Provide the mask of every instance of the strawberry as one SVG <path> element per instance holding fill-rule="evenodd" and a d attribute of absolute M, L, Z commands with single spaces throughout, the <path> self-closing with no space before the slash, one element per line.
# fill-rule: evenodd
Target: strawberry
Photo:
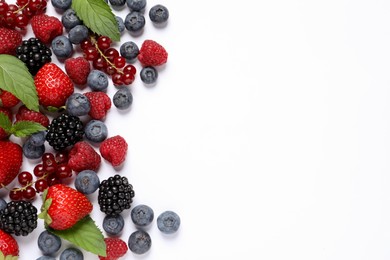
<path fill-rule="evenodd" d="M 64 105 L 67 99 L 74 91 L 74 87 L 72 82 L 68 75 L 63 71 L 57 65 L 53 63 L 46 63 L 38 72 L 35 77 L 34 81 L 36 88 L 40 104 L 46 107 L 50 106 L 55 107 L 60 107 Z"/>
<path fill-rule="evenodd" d="M 16 49 L 22 42 L 22 38 L 21 34 L 14 30 L 4 28 L 0 28 L 0 43 L 1 41 L 0 48 L 0 54 L 9 54 L 13 55 L 16 53 Z"/>
<path fill-rule="evenodd" d="M 70 151 L 69 154 L 68 166 L 74 171 L 76 172 L 80 172 L 84 170 L 90 170 L 97 171 L 99 167 L 101 162 L 101 158 L 100 156 L 89 143 L 84 141 L 80 141 L 75 144 Z"/>
<path fill-rule="evenodd" d="M 43 218 L 48 226 L 56 230 L 64 230 L 70 228 L 74 225 L 80 220 L 88 215 L 92 211 L 93 207 L 91 203 L 86 196 L 77 190 L 63 184 L 56 184 L 49 187 L 45 192 L 43 196 L 43 200 L 44 200 L 39 218 Z"/>
<path fill-rule="evenodd" d="M 99 257 L 100 260 L 116 260 L 121 257 L 125 255 L 128 250 L 127 244 L 122 239 L 115 237 L 109 237 L 104 239 L 104 241 L 106 245 L 106 257 L 100 256 Z"/>
<path fill-rule="evenodd" d="M 66 72 L 75 84 L 80 85 L 85 85 L 87 82 L 87 78 L 91 70 L 89 61 L 87 60 L 83 57 L 79 57 L 77 58 L 72 58 L 66 59 L 65 64 L 65 68 Z"/>
<path fill-rule="evenodd" d="M 15 106 L 19 103 L 20 100 L 17 98 L 10 92 L 4 90 L 0 90 L 0 107 L 11 108 Z"/>
<path fill-rule="evenodd" d="M 62 35 L 63 31 L 63 26 L 61 22 L 57 17 L 51 16 L 44 14 L 39 14 L 41 15 L 36 15 L 32 17 L 31 21 L 31 25 L 34 33 L 36 37 L 37 38 L 41 41 L 46 44 L 50 44 L 53 39 L 57 36 Z"/>
<path fill-rule="evenodd" d="M 13 181 L 18 174 L 22 165 L 23 161 L 23 155 L 21 146 L 17 144 L 10 141 L 0 141 L 0 188 L 9 184 Z"/>
<path fill-rule="evenodd" d="M 12 114 L 10 109 L 2 107 L 0 107 L 0 113 L 4 113 L 12 122 Z M 9 133 L 7 133 L 4 129 L 0 127 L 0 140 L 3 140 L 9 137 Z"/>
<path fill-rule="evenodd" d="M 44 114 L 40 112 L 35 111 L 28 109 L 25 105 L 21 105 L 23 106 L 20 106 L 15 117 L 16 117 L 16 121 L 14 122 L 23 121 L 30 121 L 40 123 L 42 126 L 47 127 L 48 127 L 49 123 L 49 118 Z"/>
<path fill-rule="evenodd" d="M 162 46 L 158 43 L 152 40 L 145 40 L 142 45 L 140 51 L 139 49 L 138 59 L 144 67 L 147 66 L 158 66 L 163 64 L 167 62 L 168 54 L 164 47 Z"/>
<path fill-rule="evenodd" d="M 108 111 L 111 107 L 111 100 L 109 96 L 106 93 L 102 92 L 87 92 L 83 94 L 88 98 L 91 107 L 89 113 L 88 113 L 91 118 L 98 120 L 102 120 L 106 115 Z"/>
<path fill-rule="evenodd" d="M 2 230 L 0 230 L 0 259 L 16 259 L 19 254 L 19 247 L 17 242 L 14 237 L 7 233 Z"/>
<path fill-rule="evenodd" d="M 99 149 L 102 156 L 105 159 L 109 162 L 115 167 L 120 165 L 125 161 L 128 147 L 128 145 L 124 138 L 120 135 L 116 135 L 107 139 L 102 142 Z"/>

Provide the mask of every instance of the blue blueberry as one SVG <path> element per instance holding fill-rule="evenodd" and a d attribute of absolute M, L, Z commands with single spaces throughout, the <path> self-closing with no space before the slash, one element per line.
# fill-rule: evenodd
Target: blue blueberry
<path fill-rule="evenodd" d="M 140 72 L 140 77 L 142 81 L 146 84 L 152 84 L 156 82 L 158 77 L 158 72 L 155 68 L 151 66 L 146 66 L 148 67 L 143 67 Z"/>
<path fill-rule="evenodd" d="M 70 29 L 68 34 L 70 42 L 74 44 L 78 44 L 88 37 L 89 33 L 89 31 L 87 27 L 83 25 L 76 25 L 76 26 L 71 29 Z"/>
<path fill-rule="evenodd" d="M 55 257 L 47 256 L 42 256 L 36 259 L 37 260 L 56 260 Z"/>
<path fill-rule="evenodd" d="M 104 122 L 97 120 L 90 120 L 86 125 L 84 130 L 86 139 L 93 142 L 99 143 L 106 139 L 108 135 L 108 131 L 107 127 Z"/>
<path fill-rule="evenodd" d="M 38 146 L 34 145 L 31 140 L 33 139 L 29 138 L 24 142 L 24 143 L 22 148 L 24 156 L 29 159 L 40 159 L 45 151 L 45 147 L 44 145 Z"/>
<path fill-rule="evenodd" d="M 115 215 L 106 215 L 103 221 L 103 228 L 108 234 L 113 235 L 115 236 L 120 234 L 124 227 L 124 221 L 123 217 L 119 214 Z"/>
<path fill-rule="evenodd" d="M 67 111 L 70 115 L 77 116 L 83 116 L 88 114 L 91 108 L 90 103 L 87 97 L 84 95 L 80 93 L 73 93 L 72 95 L 67 98 L 65 106 Z"/>
<path fill-rule="evenodd" d="M 66 58 L 70 57 L 73 51 L 73 46 L 71 42 L 68 37 L 61 35 L 54 38 L 51 44 L 53 53 L 59 58 Z"/>
<path fill-rule="evenodd" d="M 0 198 L 0 211 L 6 208 L 7 207 L 7 203 L 4 199 Z"/>
<path fill-rule="evenodd" d="M 113 6 L 117 6 L 121 7 L 119 6 L 124 6 L 126 2 L 126 0 L 109 0 L 110 4 Z"/>
<path fill-rule="evenodd" d="M 144 10 L 144 9 L 146 6 L 146 0 L 126 0 L 126 3 L 129 8 L 133 11 L 140 11 Z"/>
<path fill-rule="evenodd" d="M 63 14 L 61 20 L 64 27 L 68 30 L 69 30 L 76 26 L 77 25 L 81 25 L 82 23 L 78 16 L 77 16 L 75 11 L 73 9 L 69 8 Z"/>
<path fill-rule="evenodd" d="M 80 192 L 84 194 L 91 194 L 96 191 L 99 187 L 100 183 L 99 177 L 97 175 L 95 171 L 89 170 L 84 170 L 80 172 L 76 175 L 75 182 L 75 188 Z"/>
<path fill-rule="evenodd" d="M 172 234 L 176 232 L 179 229 L 181 221 L 180 218 L 175 212 L 171 211 L 165 211 L 159 215 L 157 219 L 157 223 L 158 229 L 162 232 L 166 234 Z"/>
<path fill-rule="evenodd" d="M 128 87 L 123 87 L 116 92 L 113 97 L 113 102 L 116 107 L 121 110 L 125 110 L 125 109 L 129 108 L 132 103 L 133 99 L 132 95 Z"/>
<path fill-rule="evenodd" d="M 153 23 L 157 24 L 161 24 L 166 22 L 168 20 L 169 16 L 169 12 L 168 10 L 165 6 L 161 5 L 154 5 L 149 11 L 149 17 Z"/>
<path fill-rule="evenodd" d="M 41 233 L 40 234 L 38 238 L 38 246 L 44 255 L 51 255 L 56 253 L 60 248 L 62 244 L 62 242 L 60 238 L 56 235 L 45 230 Z"/>
<path fill-rule="evenodd" d="M 33 134 L 29 137 L 30 141 L 33 146 L 40 146 L 44 145 L 45 141 L 46 133 L 48 132 L 44 131 L 40 131 Z"/>
<path fill-rule="evenodd" d="M 144 28 L 145 24 L 145 18 L 143 14 L 139 12 L 135 11 L 131 11 L 126 17 L 125 20 L 125 25 L 126 29 L 130 32 L 135 32 L 133 33 L 139 32 Z"/>
<path fill-rule="evenodd" d="M 103 91 L 107 89 L 108 85 L 108 79 L 107 75 L 103 72 L 99 70 L 91 70 L 87 78 L 87 85 L 94 91 Z"/>
<path fill-rule="evenodd" d="M 115 16 L 116 21 L 118 25 L 118 29 L 121 34 L 125 29 L 125 27 L 123 19 L 119 16 Z"/>
<path fill-rule="evenodd" d="M 51 1 L 53 6 L 58 9 L 62 10 L 66 10 L 71 7 L 72 1 L 73 0 L 53 0 Z"/>
<path fill-rule="evenodd" d="M 147 252 L 151 247 L 152 242 L 151 239 L 150 235 L 145 231 L 141 230 L 137 230 L 130 235 L 128 242 L 128 246 L 131 251 L 136 254 L 143 254 Z"/>
<path fill-rule="evenodd" d="M 131 214 L 131 218 L 134 224 L 138 226 L 143 227 L 147 226 L 152 222 L 154 218 L 154 214 L 153 209 L 146 205 L 138 205 L 132 209 Z"/>
<path fill-rule="evenodd" d="M 66 248 L 60 255 L 60 260 L 83 260 L 84 258 L 83 254 L 80 249 L 74 248 Z"/>
<path fill-rule="evenodd" d="M 138 56 L 139 52 L 139 48 L 135 42 L 131 41 L 126 41 L 128 42 L 124 42 L 120 47 L 120 55 L 129 60 L 133 60 L 134 59 Z"/>

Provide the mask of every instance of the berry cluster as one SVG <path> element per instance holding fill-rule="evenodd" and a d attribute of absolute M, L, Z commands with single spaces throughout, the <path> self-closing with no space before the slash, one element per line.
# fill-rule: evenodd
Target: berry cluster
<path fill-rule="evenodd" d="M 27 67 L 32 75 L 36 75 L 39 69 L 45 64 L 51 61 L 52 52 L 49 48 L 38 39 L 33 37 L 28 40 L 24 40 L 21 45 L 17 47 L 16 52 L 18 58 L 25 63 Z"/>

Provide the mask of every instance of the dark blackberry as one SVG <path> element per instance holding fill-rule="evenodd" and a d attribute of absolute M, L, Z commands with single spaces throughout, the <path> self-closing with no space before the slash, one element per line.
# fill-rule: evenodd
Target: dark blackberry
<path fill-rule="evenodd" d="M 17 236 L 25 236 L 27 235 L 37 228 L 37 209 L 31 202 L 27 201 L 10 201 L 5 209 L 0 211 L 0 229 L 10 234 L 13 234 Z"/>
<path fill-rule="evenodd" d="M 51 58 L 52 54 L 51 50 L 37 38 L 32 38 L 23 41 L 21 45 L 17 47 L 16 52 L 17 57 L 26 64 L 28 69 L 32 75 L 36 75 L 39 69 L 46 63 L 51 62 Z"/>
<path fill-rule="evenodd" d="M 48 127 L 46 138 L 48 142 L 54 149 L 58 151 L 63 150 L 69 146 L 73 145 L 77 142 L 83 139 L 84 132 L 83 128 L 84 128 L 82 121 L 76 116 L 73 116 L 65 113 L 52 120 Z"/>
<path fill-rule="evenodd" d="M 132 199 L 134 196 L 133 186 L 129 183 L 127 178 L 123 176 L 117 174 L 107 179 L 102 181 L 99 187 L 98 199 L 99 207 L 100 205 L 100 210 L 106 214 L 111 214 L 113 215 L 121 213 L 122 211 L 131 207 Z"/>

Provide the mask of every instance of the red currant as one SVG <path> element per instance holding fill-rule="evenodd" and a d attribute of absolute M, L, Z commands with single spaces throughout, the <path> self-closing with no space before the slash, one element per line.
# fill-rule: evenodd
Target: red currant
<path fill-rule="evenodd" d="M 24 171 L 18 174 L 18 181 L 21 185 L 25 186 L 31 183 L 33 178 L 32 174 L 30 172 Z"/>
<path fill-rule="evenodd" d="M 132 74 L 128 72 L 126 73 L 125 73 L 121 75 L 121 79 L 124 85 L 130 85 L 135 79 L 135 78 L 134 74 Z"/>
<path fill-rule="evenodd" d="M 21 200 L 23 195 L 22 196 L 22 191 L 20 189 L 14 188 L 9 192 L 9 196 L 11 200 L 16 201 Z"/>
<path fill-rule="evenodd" d="M 44 176 L 45 174 L 44 167 L 43 169 L 43 164 L 38 164 L 34 167 L 33 171 L 34 175 L 39 178 L 40 177 Z"/>
<path fill-rule="evenodd" d="M 105 59 L 102 57 L 100 57 L 94 60 L 93 61 L 93 66 L 94 68 L 99 70 L 103 70 L 107 67 L 107 63 Z"/>
<path fill-rule="evenodd" d="M 9 10 L 9 6 L 8 4 L 4 2 L 0 2 L 0 15 L 5 15 L 8 10 Z"/>
<path fill-rule="evenodd" d="M 68 154 L 65 152 L 58 152 L 57 154 L 56 152 L 55 159 L 57 163 L 57 164 L 61 164 L 69 162 L 68 161 Z"/>
<path fill-rule="evenodd" d="M 104 52 L 104 56 L 111 62 L 113 62 L 115 58 L 119 56 L 119 52 L 114 48 L 109 48 Z"/>
<path fill-rule="evenodd" d="M 60 179 L 62 179 L 67 178 L 72 176 L 72 172 L 71 168 L 67 165 L 65 164 L 61 164 L 63 165 L 59 165 L 58 169 L 57 167 L 56 176 Z"/>
<path fill-rule="evenodd" d="M 123 73 L 127 73 L 128 72 L 134 75 L 136 74 L 136 69 L 133 65 L 129 64 L 130 65 L 126 65 L 123 69 Z"/>
<path fill-rule="evenodd" d="M 115 56 L 113 63 L 114 61 L 115 66 L 118 68 L 123 68 L 126 64 L 126 59 L 124 57 L 120 56 L 116 57 Z"/>
<path fill-rule="evenodd" d="M 80 46 L 83 51 L 84 50 L 85 50 L 89 47 L 93 47 L 93 45 L 90 40 L 86 39 L 84 40 L 80 43 Z"/>
<path fill-rule="evenodd" d="M 114 73 L 112 76 L 112 80 L 115 86 L 119 86 L 124 84 L 122 80 L 122 74 L 118 73 Z"/>
<path fill-rule="evenodd" d="M 87 60 L 92 61 L 98 58 L 99 56 L 98 50 L 95 47 L 91 46 L 84 49 L 84 56 Z"/>
<path fill-rule="evenodd" d="M 97 41 L 98 48 L 101 50 L 105 50 L 109 48 L 112 42 L 110 38 L 106 36 L 100 36 Z"/>
<path fill-rule="evenodd" d="M 36 191 L 33 187 L 29 186 L 25 188 L 22 192 L 22 196 L 27 200 L 32 200 L 34 199 L 36 195 Z"/>
<path fill-rule="evenodd" d="M 47 187 L 48 189 L 48 184 L 46 180 L 44 179 L 40 179 L 36 181 L 35 184 L 35 188 L 37 192 L 43 192 Z"/>

